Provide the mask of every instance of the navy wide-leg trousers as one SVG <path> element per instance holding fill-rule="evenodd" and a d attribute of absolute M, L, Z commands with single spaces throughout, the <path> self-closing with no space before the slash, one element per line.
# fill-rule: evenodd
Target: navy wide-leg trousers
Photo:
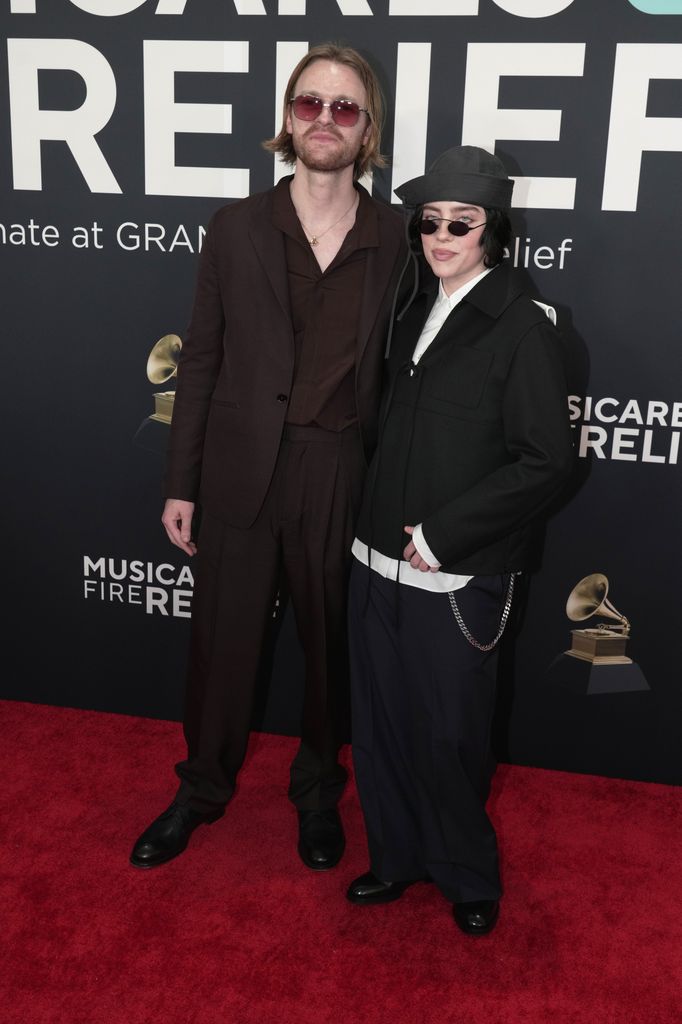
<path fill-rule="evenodd" d="M 356 561 L 351 572 L 350 617 L 353 758 L 357 785 L 366 822 L 371 871 L 384 882 L 431 878 L 450 902 L 497 899 L 501 893 L 496 835 L 485 808 L 495 764 L 489 745 L 496 690 L 497 648 L 483 653 L 468 643 L 454 618 L 448 597 L 386 579 Z M 486 644 L 497 631 L 509 577 L 501 576 L 476 577 L 455 594 L 465 623 L 476 639 Z"/>

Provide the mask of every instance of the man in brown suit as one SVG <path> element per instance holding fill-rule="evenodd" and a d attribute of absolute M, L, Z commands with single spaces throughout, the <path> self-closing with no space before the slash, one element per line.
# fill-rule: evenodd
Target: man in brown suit
<path fill-rule="evenodd" d="M 380 154 L 381 96 L 372 70 L 354 50 L 327 45 L 312 49 L 295 69 L 287 87 L 281 133 L 265 145 L 296 168 L 273 189 L 219 209 L 210 222 L 202 252 L 193 315 L 180 360 L 170 443 L 163 522 L 171 542 L 197 559 L 185 721 L 187 758 L 175 767 L 182 783 L 172 804 L 138 839 L 130 856 L 133 866 L 154 868 L 183 852 L 195 827 L 219 819 L 233 793 L 247 745 L 261 651 L 281 573 L 286 579 L 305 656 L 306 672 L 300 746 L 291 768 L 289 795 L 299 813 L 299 853 L 306 866 L 320 871 L 337 865 L 345 845 L 337 806 L 347 775 L 337 759 L 344 728 L 347 678 L 346 595 L 352 537 L 367 460 L 375 441 L 378 392 L 391 297 L 403 262 L 403 229 L 401 216 L 371 198 L 356 181 L 364 172 L 384 162 Z M 201 503 L 202 521 L 197 545 L 191 533 L 196 501 Z"/>

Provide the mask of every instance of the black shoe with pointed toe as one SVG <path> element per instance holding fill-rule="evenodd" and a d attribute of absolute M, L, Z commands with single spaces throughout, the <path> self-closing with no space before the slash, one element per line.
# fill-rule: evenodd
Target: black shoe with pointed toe
<path fill-rule="evenodd" d="M 182 853 L 185 849 L 194 830 L 201 824 L 209 824 L 219 819 L 224 813 L 223 808 L 210 812 L 200 812 L 188 806 L 173 802 L 143 833 L 134 845 L 130 858 L 130 863 L 137 868 L 152 868 L 165 863 Z"/>
<path fill-rule="evenodd" d="M 355 904 L 364 905 L 370 905 L 390 902 L 398 899 L 409 885 L 413 884 L 412 881 L 403 881 L 385 882 L 379 879 L 370 871 L 358 877 L 352 882 L 347 891 L 347 899 Z"/>

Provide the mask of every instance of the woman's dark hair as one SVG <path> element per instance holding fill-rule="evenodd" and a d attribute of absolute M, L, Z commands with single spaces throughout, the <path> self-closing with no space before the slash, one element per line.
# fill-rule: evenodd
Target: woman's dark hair
<path fill-rule="evenodd" d="M 481 244 L 485 252 L 484 265 L 488 268 L 496 266 L 502 262 L 505 256 L 505 250 L 509 250 L 512 234 L 511 222 L 507 211 L 497 208 L 486 209 L 486 225 L 482 233 Z"/>
<path fill-rule="evenodd" d="M 480 244 L 484 251 L 484 264 L 486 268 L 493 268 L 502 262 L 505 256 L 505 249 L 509 250 L 512 234 L 511 222 L 507 211 L 497 208 L 487 208 L 486 213 L 486 225 L 481 234 Z M 422 206 L 416 208 L 408 224 L 408 235 L 410 247 L 414 252 L 423 255 L 419 225 L 423 217 Z"/>

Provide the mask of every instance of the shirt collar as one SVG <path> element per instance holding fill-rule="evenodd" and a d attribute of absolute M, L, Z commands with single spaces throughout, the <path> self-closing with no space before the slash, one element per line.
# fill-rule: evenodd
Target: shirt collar
<path fill-rule="evenodd" d="M 352 238 L 355 248 L 379 247 L 379 227 L 377 211 L 371 198 L 363 186 L 356 183 L 354 187 L 359 194 L 359 199 L 355 223 L 349 234 Z M 290 195 L 290 186 L 293 176 L 287 176 L 279 181 L 273 190 L 272 223 L 274 227 L 299 240 L 305 236 Z"/>

